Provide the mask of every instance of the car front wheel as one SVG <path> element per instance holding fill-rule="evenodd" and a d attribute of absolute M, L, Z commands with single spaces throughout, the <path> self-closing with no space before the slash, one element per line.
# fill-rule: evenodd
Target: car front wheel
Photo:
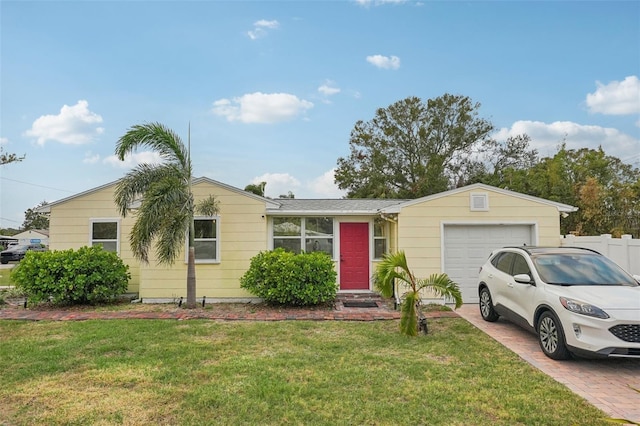
<path fill-rule="evenodd" d="M 562 360 L 569 359 L 571 356 L 569 351 L 566 346 L 564 334 L 562 327 L 558 319 L 552 312 L 546 311 L 540 317 L 537 324 L 538 338 L 540 346 L 543 352 L 549 357 L 556 360 Z"/>
<path fill-rule="evenodd" d="M 484 287 L 480 291 L 480 301 L 479 305 L 482 318 L 486 321 L 491 322 L 495 322 L 499 318 L 499 314 L 495 310 L 492 303 L 492 299 L 488 288 Z"/>

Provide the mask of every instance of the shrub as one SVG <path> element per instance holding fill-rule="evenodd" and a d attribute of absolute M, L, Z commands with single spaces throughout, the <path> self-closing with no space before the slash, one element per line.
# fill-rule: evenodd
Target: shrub
<path fill-rule="evenodd" d="M 263 251 L 251 259 L 250 267 L 240 280 L 242 288 L 263 299 L 268 303 L 299 306 L 315 305 L 334 301 L 337 293 L 336 273 L 331 257 L 323 252 L 318 252 L 295 254 L 279 248 L 272 251 Z"/>
<path fill-rule="evenodd" d="M 72 250 L 41 252 L 27 252 L 24 258 L 13 270 L 11 277 L 17 288 L 25 293 L 29 303 L 36 303 L 44 301 L 50 301 L 55 304 L 95 304 L 109 301 L 126 291 L 130 277 L 128 266 L 123 263 L 116 253 L 104 251 L 101 246 L 79 248 L 77 251 Z"/>

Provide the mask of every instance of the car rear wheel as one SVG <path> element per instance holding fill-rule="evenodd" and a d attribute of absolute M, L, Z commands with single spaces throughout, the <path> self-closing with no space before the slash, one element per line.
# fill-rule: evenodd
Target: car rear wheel
<path fill-rule="evenodd" d="M 563 360 L 568 359 L 572 356 L 566 346 L 564 334 L 561 324 L 555 315 L 551 311 L 547 311 L 542 313 L 538 321 L 537 327 L 539 344 L 543 352 L 549 357 L 556 360 Z"/>
<path fill-rule="evenodd" d="M 493 306 L 492 299 L 488 288 L 484 287 L 480 291 L 480 296 L 479 294 L 480 301 L 479 305 L 482 318 L 486 321 L 491 322 L 495 322 L 499 318 L 499 314 L 495 310 Z"/>

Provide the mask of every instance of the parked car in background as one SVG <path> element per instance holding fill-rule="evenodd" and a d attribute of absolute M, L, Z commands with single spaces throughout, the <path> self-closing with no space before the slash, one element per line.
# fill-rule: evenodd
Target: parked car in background
<path fill-rule="evenodd" d="M 11 261 L 19 261 L 24 258 L 27 251 L 46 251 L 47 249 L 44 245 L 40 244 L 30 244 L 26 245 L 16 245 L 11 247 L 4 251 L 0 252 L 0 264 L 6 264 Z"/>
<path fill-rule="evenodd" d="M 479 283 L 480 313 L 485 321 L 495 321 L 502 316 L 536 333 L 542 351 L 551 359 L 568 359 L 572 354 L 601 357 L 627 357 L 640 358 L 640 277 L 632 276 L 606 257 L 590 249 L 564 247 L 558 248 L 516 247 L 494 250 L 480 270 Z"/>

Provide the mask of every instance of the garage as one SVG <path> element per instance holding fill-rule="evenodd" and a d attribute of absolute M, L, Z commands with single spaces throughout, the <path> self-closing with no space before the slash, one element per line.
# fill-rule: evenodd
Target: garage
<path fill-rule="evenodd" d="M 448 224 L 443 226 L 444 235 L 443 240 L 444 272 L 448 274 L 451 279 L 458 284 L 462 293 L 464 303 L 478 303 L 477 285 L 478 273 L 480 267 L 486 260 L 493 249 L 506 246 L 534 245 L 535 241 L 535 226 L 530 224 Z"/>

